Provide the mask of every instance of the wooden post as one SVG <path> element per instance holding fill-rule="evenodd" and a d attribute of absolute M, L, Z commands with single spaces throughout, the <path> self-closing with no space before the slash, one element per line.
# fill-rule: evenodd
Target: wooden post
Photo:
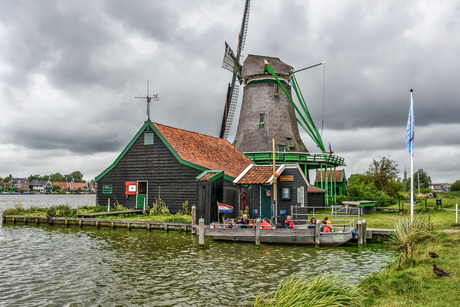
<path fill-rule="evenodd" d="M 68 219 L 66 216 L 65 221 L 65 226 L 68 227 Z"/>
<path fill-rule="evenodd" d="M 40 219 L 36 218 L 36 225 L 39 225 L 39 220 Z"/>
<path fill-rule="evenodd" d="M 16 217 L 14 216 L 13 215 L 12 220 L 13 224 L 16 224 Z"/>
<path fill-rule="evenodd" d="M 79 225 L 81 229 L 82 227 L 82 221 L 83 220 L 79 219 Z"/>
<path fill-rule="evenodd" d="M 111 228 L 114 229 L 115 227 L 114 226 L 114 222 L 112 220 L 111 224 Z"/>
<path fill-rule="evenodd" d="M 27 225 L 27 217 L 24 217 L 24 224 Z"/>
<path fill-rule="evenodd" d="M 165 223 L 164 225 L 164 229 L 167 233 L 168 231 L 168 224 Z"/>
<path fill-rule="evenodd" d="M 149 232 L 151 228 L 150 227 L 150 223 L 147 223 L 147 229 Z"/>
<path fill-rule="evenodd" d="M 363 238 L 362 243 L 365 244 L 367 243 L 367 227 L 366 220 L 362 220 L 363 236 Z"/>
<path fill-rule="evenodd" d="M 317 223 L 315 225 L 315 246 L 318 246 L 319 248 L 320 242 L 321 226 L 318 222 L 317 220 Z"/>
<path fill-rule="evenodd" d="M 260 244 L 261 229 L 260 228 L 261 221 L 260 218 L 257 218 L 256 221 L 255 238 L 255 242 L 256 246 L 259 246 Z"/>
<path fill-rule="evenodd" d="M 110 212 L 110 198 L 108 198 L 108 203 L 107 212 Z"/>
<path fill-rule="evenodd" d="M 199 238 L 199 245 L 200 247 L 204 247 L 205 243 L 205 233 L 204 220 L 205 219 L 201 218 L 199 220 L 199 232 L 198 230 Z"/>
<path fill-rule="evenodd" d="M 95 223 L 96 228 L 99 229 L 99 223 L 97 220 Z"/>
<path fill-rule="evenodd" d="M 362 222 L 360 219 L 357 224 L 358 232 L 358 245 L 361 246 L 363 245 L 363 231 Z"/>
<path fill-rule="evenodd" d="M 132 229 L 131 228 L 131 226 L 129 222 L 128 221 L 127 226 L 128 230 Z"/>
<path fill-rule="evenodd" d="M 192 231 L 191 229 L 192 234 L 196 234 L 197 232 L 196 228 L 195 226 L 197 225 L 196 220 L 197 208 L 194 204 L 191 209 L 192 209 Z"/>

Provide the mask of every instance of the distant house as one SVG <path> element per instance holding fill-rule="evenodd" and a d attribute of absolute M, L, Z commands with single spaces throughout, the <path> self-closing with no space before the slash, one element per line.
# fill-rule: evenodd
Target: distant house
<path fill-rule="evenodd" d="M 92 180 L 88 182 L 88 192 L 92 193 L 96 193 L 97 191 L 97 184 L 95 180 Z"/>
<path fill-rule="evenodd" d="M 52 186 L 57 185 L 61 186 L 60 187 L 60 190 L 63 191 L 68 191 L 69 189 L 69 184 L 66 182 L 51 182 Z"/>
<path fill-rule="evenodd" d="M 69 190 L 72 191 L 79 191 L 86 192 L 88 191 L 88 187 L 86 182 L 80 183 L 71 182 L 70 184 L 69 182 Z"/>
<path fill-rule="evenodd" d="M 347 181 L 344 170 L 328 170 L 327 173 L 323 170 L 318 170 L 316 174 L 315 186 L 321 189 L 328 189 L 330 195 L 334 193 L 332 193 L 335 189 L 335 195 L 346 195 L 346 187 Z"/>
<path fill-rule="evenodd" d="M 96 177 L 97 185 L 97 203 L 106 205 L 109 199 L 112 204 L 118 202 L 129 208 L 143 208 L 144 204 L 151 206 L 156 198 L 161 198 L 168 206 L 171 212 L 176 212 L 181 209 L 184 202 L 188 201 L 189 205 L 197 205 L 197 177 L 205 171 L 211 170 L 223 171 L 223 200 L 226 204 L 233 205 L 238 203 L 237 187 L 232 182 L 252 161 L 226 140 L 186 130 L 146 121 L 137 133 L 112 164 Z"/>
<path fill-rule="evenodd" d="M 14 184 L 16 189 L 16 191 L 18 191 L 20 190 L 27 193 L 30 192 L 30 186 L 29 182 L 27 178 L 12 178 L 10 182 Z"/>
<path fill-rule="evenodd" d="M 432 183 L 431 185 L 430 183 L 430 188 L 435 192 L 449 192 L 451 188 L 452 184 L 448 183 Z"/>
<path fill-rule="evenodd" d="M 33 179 L 35 180 L 30 181 L 30 190 L 31 192 L 35 192 L 43 194 L 50 194 L 52 190 L 52 185 L 50 181 L 43 180 L 39 180 Z"/>
<path fill-rule="evenodd" d="M 12 192 L 16 191 L 16 189 L 14 183 L 10 182 L 4 182 L 3 180 L 1 184 L 2 188 L 2 192 Z"/>

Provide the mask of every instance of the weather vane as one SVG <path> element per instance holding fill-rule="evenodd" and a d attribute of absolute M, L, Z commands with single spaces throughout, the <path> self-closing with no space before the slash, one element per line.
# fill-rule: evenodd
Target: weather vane
<path fill-rule="evenodd" d="M 153 101 L 158 101 L 159 99 L 158 94 L 154 94 L 153 96 L 149 96 L 149 80 L 147 80 L 147 95 L 144 97 L 133 97 L 136 98 L 145 98 L 147 101 L 147 111 L 148 121 L 150 121 L 150 103 L 153 99 Z"/>

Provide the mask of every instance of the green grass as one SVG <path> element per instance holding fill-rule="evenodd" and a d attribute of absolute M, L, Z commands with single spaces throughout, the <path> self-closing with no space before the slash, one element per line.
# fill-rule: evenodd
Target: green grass
<path fill-rule="evenodd" d="M 458 247 L 460 243 L 460 232 L 447 234 L 445 233 L 437 233 L 435 237 L 422 243 L 412 257 L 403 261 L 400 266 L 398 260 L 387 266 L 384 270 L 365 279 L 361 282 L 359 287 L 367 298 L 365 301 L 365 306 L 457 306 L 460 301 L 460 248 Z M 451 276 L 443 277 L 438 277 L 431 271 L 435 262 L 439 267 L 451 273 Z M 440 258 L 434 259 L 430 258 L 428 254 L 430 251 L 439 254 Z"/>
<path fill-rule="evenodd" d="M 306 307 L 310 306 L 314 307 L 337 306 L 364 306 L 363 303 L 364 298 L 360 293 L 359 289 L 348 284 L 346 281 L 336 278 L 332 275 L 320 275 L 314 278 L 300 275 L 294 275 L 289 278 L 283 280 L 278 287 L 273 293 L 265 295 L 259 293 L 256 298 L 254 306 L 258 307 L 293 306 Z"/>

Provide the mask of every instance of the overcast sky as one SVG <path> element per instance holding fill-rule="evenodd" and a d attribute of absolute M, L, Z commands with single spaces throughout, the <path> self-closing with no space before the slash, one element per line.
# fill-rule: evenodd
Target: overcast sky
<path fill-rule="evenodd" d="M 146 80 L 150 80 L 150 93 L 160 95 L 160 101 L 152 103 L 152 121 L 211 135 L 218 136 L 227 88 L 231 73 L 221 68 L 225 40 L 235 49 L 245 0 L 101 1 L 2 0 L 0 5 L 0 176 L 24 177 L 33 174 L 69 173 L 79 169 L 87 180 L 94 178 L 113 162 L 146 120 L 146 101 L 133 97 L 146 95 Z M 248 33 L 243 55 L 256 54 L 276 57 L 298 69 L 327 60 L 323 95 L 323 66 L 299 73 L 297 77 L 314 119 L 319 127 L 324 116 L 323 141 L 330 144 L 336 154 L 345 158 L 347 175 L 364 172 L 372 160 L 387 156 L 397 161 L 402 175 L 405 167 L 410 172 L 410 158 L 405 146 L 406 125 L 410 101 L 410 88 L 414 89 L 416 127 L 414 169 L 424 168 L 435 182 L 452 182 L 460 178 L 460 3 L 455 1 L 310 1 L 252 0 Z M 303 139 L 311 152 L 318 152 L 304 132 Z M 229 139 L 233 139 L 238 118 L 236 118 Z"/>

